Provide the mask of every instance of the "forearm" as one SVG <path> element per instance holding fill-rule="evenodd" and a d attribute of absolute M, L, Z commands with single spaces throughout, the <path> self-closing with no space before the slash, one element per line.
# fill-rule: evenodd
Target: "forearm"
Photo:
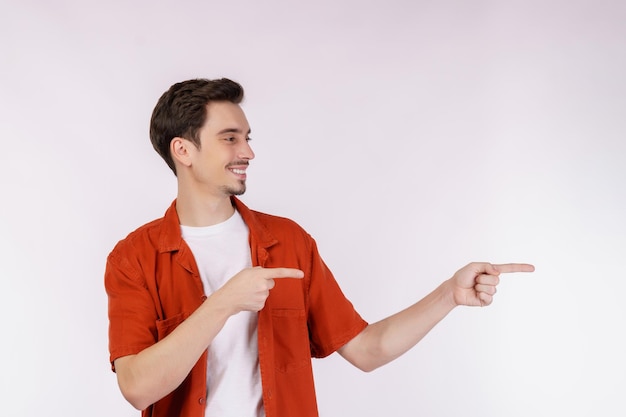
<path fill-rule="evenodd" d="M 403 354 L 414 346 L 438 323 L 456 306 L 450 288 L 450 284 L 447 280 L 436 289 L 418 302 L 407 308 L 391 316 L 370 325 L 339 351 L 341 355 L 358 368 L 365 371 L 371 371 L 390 362 Z"/>
<path fill-rule="evenodd" d="M 165 338 L 137 354 L 120 358 L 115 361 L 116 371 L 120 388 L 125 398 L 137 409 L 144 409 L 170 393 L 178 387 L 187 376 L 216 335 L 220 332 L 229 316 L 227 310 L 221 307 L 217 299 L 211 296 L 190 316 Z"/>

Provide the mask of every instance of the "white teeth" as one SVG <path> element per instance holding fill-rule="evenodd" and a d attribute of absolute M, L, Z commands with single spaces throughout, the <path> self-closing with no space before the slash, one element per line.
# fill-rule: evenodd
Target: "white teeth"
<path fill-rule="evenodd" d="M 245 174 L 245 170 L 237 169 L 232 169 L 232 173 L 233 172 L 236 174 Z"/>

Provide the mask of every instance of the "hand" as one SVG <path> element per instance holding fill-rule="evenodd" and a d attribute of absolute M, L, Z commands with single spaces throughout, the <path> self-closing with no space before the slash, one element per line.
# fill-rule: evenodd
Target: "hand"
<path fill-rule="evenodd" d="M 256 267 L 244 269 L 234 276 L 212 295 L 221 299 L 225 308 L 229 309 L 232 315 L 242 311 L 260 311 L 264 306 L 270 290 L 275 286 L 275 279 L 290 278 L 302 279 L 304 274 L 301 270 L 289 268 L 268 268 Z"/>
<path fill-rule="evenodd" d="M 456 305 L 477 306 L 486 306 L 491 304 L 496 291 L 496 287 L 499 282 L 499 276 L 501 273 L 524 272 L 534 272 L 534 266 L 529 264 L 518 264 L 514 263 L 504 264 L 476 263 L 471 263 L 456 272 L 450 280 L 452 287 L 454 302 Z"/>

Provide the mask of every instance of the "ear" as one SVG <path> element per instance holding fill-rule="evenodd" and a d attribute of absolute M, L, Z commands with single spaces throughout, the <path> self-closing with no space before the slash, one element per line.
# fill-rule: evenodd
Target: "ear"
<path fill-rule="evenodd" d="M 171 140 L 170 145 L 170 153 L 175 163 L 177 163 L 187 167 L 191 165 L 191 157 L 190 148 L 194 145 L 189 141 L 180 137 L 176 137 Z"/>

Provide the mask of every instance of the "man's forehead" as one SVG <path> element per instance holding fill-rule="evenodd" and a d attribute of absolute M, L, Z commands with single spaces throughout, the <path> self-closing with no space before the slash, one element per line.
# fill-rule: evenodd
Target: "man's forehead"
<path fill-rule="evenodd" d="M 205 126 L 220 133 L 224 132 L 225 133 L 230 132 L 235 133 L 239 132 L 248 133 L 251 131 L 244 111 L 238 104 L 226 101 L 218 101 L 207 104 L 207 116 Z"/>

